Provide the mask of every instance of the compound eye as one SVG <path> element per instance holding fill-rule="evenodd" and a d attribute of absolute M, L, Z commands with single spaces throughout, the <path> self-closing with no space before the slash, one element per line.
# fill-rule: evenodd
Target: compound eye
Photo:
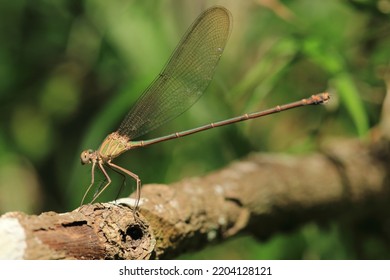
<path fill-rule="evenodd" d="M 81 162 L 83 165 L 86 164 L 91 163 L 92 160 L 93 150 L 89 149 L 90 150 L 86 150 L 82 152 L 80 156 Z"/>

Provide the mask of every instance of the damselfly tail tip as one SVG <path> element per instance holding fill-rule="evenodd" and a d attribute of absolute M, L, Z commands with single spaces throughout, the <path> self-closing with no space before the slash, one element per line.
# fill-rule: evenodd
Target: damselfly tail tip
<path fill-rule="evenodd" d="M 330 94 L 327 92 L 322 92 L 324 93 L 320 93 L 312 96 L 313 103 L 311 103 L 316 105 L 319 104 L 326 104 L 330 99 Z"/>

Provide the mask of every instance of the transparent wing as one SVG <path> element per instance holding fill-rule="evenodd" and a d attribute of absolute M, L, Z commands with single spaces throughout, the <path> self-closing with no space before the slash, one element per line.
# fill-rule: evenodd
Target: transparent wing
<path fill-rule="evenodd" d="M 213 7 L 203 12 L 195 21 L 185 34 L 173 53 L 163 70 L 148 88 L 144 92 L 137 101 L 121 124 L 118 130 L 118 134 L 128 136 L 131 140 L 145 134 L 150 131 L 175 118 L 191 107 L 201 96 L 211 81 L 217 64 L 224 49 L 230 33 L 231 27 L 231 16 L 229 11 L 222 7 Z"/>

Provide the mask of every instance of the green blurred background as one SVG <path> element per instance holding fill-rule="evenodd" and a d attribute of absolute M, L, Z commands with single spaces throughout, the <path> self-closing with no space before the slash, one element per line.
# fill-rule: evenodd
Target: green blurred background
<path fill-rule="evenodd" d="M 144 183 L 171 183 L 187 177 L 204 175 L 256 151 L 295 154 L 309 153 L 317 149 L 320 142 L 333 137 L 366 137 L 369 129 L 377 124 L 380 118 L 381 105 L 386 89 L 382 78 L 390 63 L 390 0 L 312 1 L 308 0 L 208 1 L 149 0 L 145 1 L 116 0 L 112 1 L 95 0 L 19 1 L 0 1 L 0 213 L 19 211 L 35 214 L 50 210 L 61 212 L 71 210 L 78 206 L 90 179 L 90 166 L 81 166 L 79 156 L 82 150 L 89 148 L 96 149 L 107 134 L 116 130 L 131 105 L 160 71 L 183 34 L 201 11 L 215 4 L 226 6 L 233 14 L 233 31 L 210 87 L 200 101 L 179 118 L 147 135 L 145 139 L 195 127 L 203 124 L 297 100 L 327 90 L 332 94 L 332 100 L 325 106 L 307 107 L 211 131 L 129 152 L 117 159 L 116 163 L 138 174 Z M 289 232 L 277 234 L 270 239 L 261 241 L 244 234 L 194 254 L 187 254 L 182 258 L 219 259 L 336 259 L 389 258 L 389 240 L 385 237 L 383 219 L 377 219 L 364 209 L 365 216 L 355 220 L 343 215 L 322 226 L 314 222 Z M 113 173 L 113 184 L 99 201 L 113 200 L 118 194 L 121 177 Z M 121 195 L 126 196 L 136 184 L 130 179 Z"/>

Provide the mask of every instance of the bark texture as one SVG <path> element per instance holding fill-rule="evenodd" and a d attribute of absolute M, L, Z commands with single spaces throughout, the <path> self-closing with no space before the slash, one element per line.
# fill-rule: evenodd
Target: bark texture
<path fill-rule="evenodd" d="M 18 212 L 7 213 L 0 218 L 0 236 L 8 240 L 7 245 L 18 249 L 0 250 L 0 255 L 5 258 L 40 259 L 166 259 L 173 258 L 188 250 L 196 250 L 212 242 L 231 237 L 244 230 L 261 238 L 270 236 L 276 231 L 294 227 L 310 220 L 328 219 L 343 212 L 351 206 L 382 198 L 388 196 L 389 152 L 387 141 L 373 141 L 369 144 L 354 140 L 338 140 L 328 144 L 322 153 L 316 153 L 303 156 L 289 156 L 277 154 L 254 154 L 223 169 L 201 178 L 191 178 L 168 186 L 153 184 L 143 186 L 139 213 L 135 218 L 131 209 L 132 199 L 123 199 L 116 204 L 108 203 L 87 205 L 68 213 L 59 214 L 52 212 L 43 213 L 38 216 L 31 216 Z M 8 228 L 5 234 L 3 228 Z"/>

